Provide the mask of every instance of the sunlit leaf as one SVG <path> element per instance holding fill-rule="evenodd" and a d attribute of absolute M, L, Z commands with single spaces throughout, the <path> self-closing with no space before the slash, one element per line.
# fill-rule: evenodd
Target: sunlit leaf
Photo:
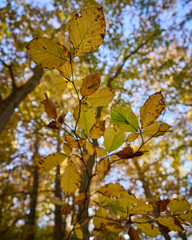
<path fill-rule="evenodd" d="M 61 95 L 65 90 L 67 86 L 68 81 L 64 78 L 55 74 L 52 74 L 51 76 L 51 80 L 58 93 Z"/>
<path fill-rule="evenodd" d="M 65 169 L 64 173 L 61 178 L 61 185 L 64 190 L 69 196 L 73 195 L 79 186 L 80 182 L 80 175 L 75 165 L 71 160 L 68 165 Z"/>
<path fill-rule="evenodd" d="M 83 233 L 81 225 L 78 223 L 75 225 L 75 232 L 77 236 L 78 239 L 83 239 Z"/>
<path fill-rule="evenodd" d="M 35 168 L 39 170 L 48 171 L 52 169 L 54 167 L 60 164 L 66 159 L 67 155 L 66 154 L 55 152 L 57 153 L 53 153 L 43 158 L 36 164 Z"/>
<path fill-rule="evenodd" d="M 135 195 L 131 194 L 127 192 L 122 192 L 121 195 L 121 205 L 122 205 L 124 210 L 123 212 L 119 212 L 119 215 L 123 217 L 127 217 L 130 213 L 130 211 L 133 205 L 137 203 L 137 199 L 136 199 Z"/>
<path fill-rule="evenodd" d="M 117 127 L 116 126 L 114 127 L 109 126 L 105 131 L 104 136 L 104 146 L 108 152 L 111 152 L 115 150 L 119 147 L 124 143 L 125 139 L 126 136 L 124 132 L 123 132 Z"/>
<path fill-rule="evenodd" d="M 85 99 L 88 104 L 91 105 L 96 106 L 94 107 L 106 106 L 112 101 L 115 95 L 114 91 L 111 89 L 107 87 L 103 87 L 105 88 L 98 89 L 96 92 L 89 96 Z"/>
<path fill-rule="evenodd" d="M 63 148 L 64 152 L 68 155 L 70 155 L 72 151 L 72 149 L 69 144 L 65 143 L 64 142 Z"/>
<path fill-rule="evenodd" d="M 192 224 L 192 210 L 188 211 L 185 213 L 179 215 L 180 218 L 185 221 L 190 222 L 188 223 Z"/>
<path fill-rule="evenodd" d="M 154 225 L 150 223 L 147 223 L 146 219 L 136 219 L 135 221 L 134 219 L 134 224 L 143 232 L 148 236 L 153 237 L 157 237 L 159 234 L 159 228 Z"/>
<path fill-rule="evenodd" d="M 153 211 L 153 206 L 151 204 L 147 204 L 144 202 L 138 202 L 136 206 L 135 204 L 134 206 L 131 210 L 131 214 L 148 214 L 148 213 Z"/>
<path fill-rule="evenodd" d="M 63 45 L 59 43 L 57 43 L 45 37 L 38 37 L 29 42 L 27 46 L 26 47 L 28 52 L 31 56 L 34 62 L 35 62 L 42 67 L 48 68 L 51 69 L 60 67 L 68 61 L 70 60 L 70 54 L 66 47 Z"/>
<path fill-rule="evenodd" d="M 125 191 L 125 190 L 123 186 L 122 186 L 118 183 L 112 184 L 114 183 L 108 183 L 110 184 L 106 184 L 98 190 L 98 192 L 105 196 L 110 197 L 114 197 L 119 198 L 119 197 L 123 191 L 124 193 Z"/>
<path fill-rule="evenodd" d="M 183 231 L 183 227 L 175 221 L 174 217 L 169 216 L 171 217 L 164 216 L 166 217 L 158 217 L 157 220 L 160 224 L 165 226 L 167 227 L 172 231 Z"/>
<path fill-rule="evenodd" d="M 107 151 L 103 148 L 98 146 L 96 147 L 95 148 L 97 155 L 97 157 L 101 157 L 107 155 Z"/>
<path fill-rule="evenodd" d="M 69 34 L 70 40 L 72 43 L 74 47 L 75 53 L 74 51 L 74 56 L 79 56 L 83 54 L 84 53 L 90 52 L 96 50 L 102 43 L 104 38 L 105 32 L 105 22 L 104 15 L 102 9 L 103 8 L 91 7 L 93 8 L 88 8 L 83 10 L 79 13 L 75 15 L 71 21 L 69 30 Z"/>
<path fill-rule="evenodd" d="M 120 212 L 124 211 L 124 209 L 122 205 L 121 206 L 121 201 L 117 199 L 112 199 L 105 196 L 101 196 L 99 200 L 99 204 L 104 207 L 108 209 L 112 212 L 116 214 L 120 211 Z"/>
<path fill-rule="evenodd" d="M 65 78 L 70 79 L 70 78 L 72 74 L 72 66 L 70 61 L 67 61 L 67 62 L 58 67 L 57 69 L 61 75 Z"/>
<path fill-rule="evenodd" d="M 138 129 L 138 121 L 137 117 L 129 107 L 120 106 L 112 109 L 111 117 L 111 121 L 118 125 L 123 131 L 130 132 L 136 132 Z"/>
<path fill-rule="evenodd" d="M 101 135 L 102 137 L 105 131 L 105 119 L 104 121 L 100 121 L 94 124 L 90 131 L 90 138 L 95 139 L 97 139 L 101 137 Z"/>
<path fill-rule="evenodd" d="M 100 230 L 101 229 L 102 229 L 105 224 L 108 223 L 109 219 L 108 221 L 107 217 L 108 219 L 108 215 L 106 211 L 103 207 L 100 207 L 95 213 L 95 215 L 93 219 L 93 223 L 96 229 Z"/>
<path fill-rule="evenodd" d="M 99 87 L 101 79 L 100 80 L 100 75 L 101 74 L 97 73 L 94 75 L 89 75 L 84 78 L 83 81 L 80 91 L 80 92 L 82 96 L 83 97 L 88 96 L 94 93 Z"/>
<path fill-rule="evenodd" d="M 162 136 L 169 130 L 171 126 L 166 123 L 158 121 L 151 124 L 152 125 L 147 126 L 143 129 L 143 133 L 145 136 L 152 137 L 157 137 Z"/>
<path fill-rule="evenodd" d="M 94 146 L 91 142 L 87 141 L 85 144 L 85 148 L 86 148 L 89 154 L 89 155 L 93 155 L 95 151 Z"/>
<path fill-rule="evenodd" d="M 100 180 L 104 180 L 103 179 L 110 169 L 110 162 L 109 158 L 105 158 L 101 160 L 97 163 L 97 166 L 96 171 L 98 176 Z"/>
<path fill-rule="evenodd" d="M 191 207 L 190 206 L 189 202 L 184 198 L 182 199 L 172 199 L 167 206 L 169 207 L 170 211 L 174 214 L 181 214 L 185 212 L 186 211 L 190 210 Z"/>
<path fill-rule="evenodd" d="M 110 221 L 112 222 L 109 221 L 106 225 L 105 223 L 105 229 L 106 229 L 112 232 L 121 231 L 122 231 L 122 227 L 121 227 L 120 223 L 114 222 Z"/>
<path fill-rule="evenodd" d="M 165 108 L 165 103 L 164 98 L 161 92 L 162 91 L 158 92 L 157 92 L 150 96 L 144 104 L 140 109 L 140 121 L 143 129 L 151 124 L 157 119 Z"/>
<path fill-rule="evenodd" d="M 137 139 L 137 138 L 139 135 L 139 133 L 135 133 L 133 132 L 127 136 L 126 141 L 127 142 L 132 142 Z"/>

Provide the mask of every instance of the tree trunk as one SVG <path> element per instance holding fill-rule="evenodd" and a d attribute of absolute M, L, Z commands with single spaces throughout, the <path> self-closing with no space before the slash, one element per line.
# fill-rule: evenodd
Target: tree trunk
<path fill-rule="evenodd" d="M 34 74 L 33 75 L 26 83 L 19 87 L 14 88 L 12 92 L 8 97 L 4 99 L 0 99 L 0 133 L 2 132 L 5 126 L 13 114 L 16 107 L 17 108 L 19 106 L 20 102 L 24 100 L 27 95 L 34 90 L 34 88 L 38 85 L 43 74 L 43 69 L 37 66 L 33 69 Z"/>
<path fill-rule="evenodd" d="M 34 240 L 35 238 L 35 219 L 37 202 L 38 192 L 39 180 L 38 182 L 39 176 L 39 174 L 37 169 L 33 169 L 33 184 L 32 191 L 30 195 L 31 197 L 30 208 L 30 212 L 26 221 L 26 225 L 30 227 L 28 232 L 27 235 L 26 240 Z M 34 144 L 34 158 L 38 156 L 38 143 L 37 138 Z"/>

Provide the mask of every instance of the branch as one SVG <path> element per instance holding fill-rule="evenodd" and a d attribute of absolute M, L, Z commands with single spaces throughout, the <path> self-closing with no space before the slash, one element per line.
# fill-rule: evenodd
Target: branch
<path fill-rule="evenodd" d="M 8 71 L 9 70 L 12 82 L 12 86 L 13 92 L 16 88 L 16 84 L 15 79 L 13 72 L 12 65 L 10 64 L 11 65 L 6 64 L 3 60 L 0 59 L 0 61 L 7 69 L 8 67 Z"/>
<path fill-rule="evenodd" d="M 121 65 L 119 65 L 117 69 L 115 74 L 108 79 L 107 86 L 111 88 L 112 86 L 112 81 L 116 78 L 118 77 L 121 72 L 121 71 L 127 60 L 133 56 L 135 54 L 143 47 L 151 40 L 157 35 L 156 31 L 154 34 L 144 41 L 139 45 L 132 51 L 126 56 L 125 56 Z"/>

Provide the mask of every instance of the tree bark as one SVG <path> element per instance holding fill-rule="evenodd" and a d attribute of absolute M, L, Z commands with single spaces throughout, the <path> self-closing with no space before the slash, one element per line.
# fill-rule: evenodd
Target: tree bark
<path fill-rule="evenodd" d="M 13 114 L 16 107 L 17 108 L 19 106 L 20 102 L 24 100 L 27 95 L 34 90 L 36 86 L 40 83 L 40 80 L 43 74 L 43 69 L 37 66 L 33 69 L 34 74 L 33 75 L 26 83 L 19 87 L 15 87 L 12 92 L 8 97 L 4 99 L 0 99 L 0 134 Z"/>

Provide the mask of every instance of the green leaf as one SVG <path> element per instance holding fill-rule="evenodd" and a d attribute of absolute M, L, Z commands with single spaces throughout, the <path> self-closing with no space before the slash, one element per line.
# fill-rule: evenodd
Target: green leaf
<path fill-rule="evenodd" d="M 120 107 L 113 108 L 111 115 L 111 121 L 118 125 L 123 131 L 130 132 L 136 132 L 138 130 L 139 124 L 138 126 L 138 121 L 137 117 L 129 107 L 119 106 Z"/>
<path fill-rule="evenodd" d="M 112 101 L 115 95 L 114 91 L 111 89 L 107 87 L 105 87 L 100 89 L 99 89 L 91 95 L 89 96 L 85 99 L 88 104 L 91 105 L 96 106 L 94 107 L 106 106 Z"/>
<path fill-rule="evenodd" d="M 117 149 L 118 148 L 124 143 L 125 139 L 126 136 L 124 132 L 121 131 L 117 126 L 113 127 L 109 126 L 105 131 L 104 136 L 104 146 L 108 152 L 111 152 Z"/>
<path fill-rule="evenodd" d="M 56 152 L 57 153 L 53 153 L 43 158 L 36 164 L 35 168 L 39 170 L 45 171 L 49 171 L 50 170 L 54 167 L 58 165 L 66 159 L 66 157 L 69 157 L 65 154 Z"/>

